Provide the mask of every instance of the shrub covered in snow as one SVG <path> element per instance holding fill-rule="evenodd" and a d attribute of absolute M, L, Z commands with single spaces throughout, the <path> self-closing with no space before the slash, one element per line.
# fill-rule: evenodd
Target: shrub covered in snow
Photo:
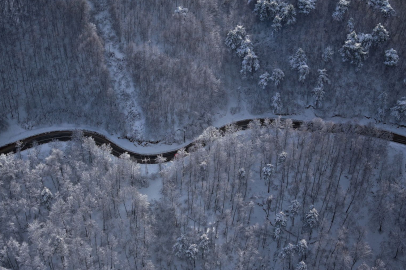
<path fill-rule="evenodd" d="M 396 66 L 399 60 L 399 55 L 398 57 L 397 51 L 392 48 L 390 49 L 385 51 L 385 65 L 390 66 Z"/>

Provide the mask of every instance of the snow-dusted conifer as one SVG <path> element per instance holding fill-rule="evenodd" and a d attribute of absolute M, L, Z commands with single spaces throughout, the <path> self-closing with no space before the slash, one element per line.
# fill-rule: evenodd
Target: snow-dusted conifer
<path fill-rule="evenodd" d="M 309 73 L 309 67 L 306 62 L 307 62 L 307 58 L 305 52 L 304 53 L 303 49 L 299 48 L 294 55 L 290 56 L 289 61 L 290 65 L 292 68 L 297 70 L 299 74 L 299 81 L 302 82 L 304 81 L 306 77 Z"/>
<path fill-rule="evenodd" d="M 267 72 L 264 73 L 259 77 L 260 79 L 259 83 L 258 83 L 261 88 L 264 89 L 265 89 L 268 84 L 268 82 L 271 78 L 271 75 Z"/>
<path fill-rule="evenodd" d="M 277 32 L 281 30 L 282 26 L 282 18 L 278 15 L 276 15 L 273 20 L 272 27 L 275 32 Z"/>
<path fill-rule="evenodd" d="M 354 31 L 347 35 L 347 39 L 344 44 L 342 48 L 340 49 L 340 53 L 342 57 L 343 62 L 347 61 L 357 66 L 357 67 L 361 67 L 362 66 L 362 62 L 367 59 L 368 55 L 368 50 L 362 46 L 362 45 L 355 31 Z"/>
<path fill-rule="evenodd" d="M 289 205 L 289 213 L 292 215 L 297 215 L 299 212 L 300 207 L 300 203 L 296 200 L 293 200 L 291 203 L 290 207 Z"/>
<path fill-rule="evenodd" d="M 318 107 L 324 98 L 325 93 L 324 88 L 323 86 L 317 85 L 312 91 L 313 96 L 315 100 L 316 107 Z"/>
<path fill-rule="evenodd" d="M 296 11 L 293 5 L 292 4 L 288 4 L 284 2 L 283 2 L 280 4 L 279 15 L 283 22 L 284 22 L 288 25 L 294 24 L 296 21 Z"/>
<path fill-rule="evenodd" d="M 181 237 L 177 238 L 176 242 L 173 246 L 173 250 L 176 256 L 180 258 L 184 258 L 186 255 L 187 250 L 188 252 L 189 245 L 186 236 L 183 234 L 182 233 Z"/>
<path fill-rule="evenodd" d="M 397 51 L 392 48 L 390 49 L 385 51 L 385 60 L 384 64 L 388 66 L 396 66 L 399 60 L 399 55 L 398 57 Z"/>
<path fill-rule="evenodd" d="M 389 1 L 387 0 L 368 0 L 368 5 L 378 10 L 382 13 L 383 13 L 385 17 L 387 17 L 395 15 L 395 11 L 389 3 Z"/>
<path fill-rule="evenodd" d="M 276 92 L 274 96 L 272 98 L 272 106 L 274 110 L 274 114 L 275 113 L 281 110 L 282 106 L 282 104 L 281 97 L 279 92 Z"/>
<path fill-rule="evenodd" d="M 234 50 L 238 48 L 241 44 L 244 39 L 245 39 L 246 35 L 246 31 L 243 25 L 237 25 L 234 29 L 228 32 L 225 42 L 226 46 L 227 46 Z"/>
<path fill-rule="evenodd" d="M 307 64 L 303 64 L 305 65 L 301 65 L 298 69 L 299 75 L 299 82 L 305 82 L 303 81 L 307 78 L 306 77 L 309 73 L 310 69 L 308 65 Z"/>
<path fill-rule="evenodd" d="M 309 14 L 310 12 L 311 11 L 315 9 L 316 0 L 299 0 L 298 3 L 298 7 L 299 13 Z"/>
<path fill-rule="evenodd" d="M 303 255 L 307 253 L 308 248 L 307 241 L 305 239 L 301 239 L 303 240 L 300 240 L 296 246 L 296 251 L 297 251 L 299 255 Z"/>
<path fill-rule="evenodd" d="M 380 104 L 377 111 L 377 120 L 382 122 L 386 114 L 387 109 L 387 105 L 388 95 L 386 92 L 382 92 L 378 97 L 378 104 Z"/>
<path fill-rule="evenodd" d="M 355 26 L 354 22 L 354 18 L 351 17 L 348 21 L 347 24 L 347 28 L 348 32 L 350 32 L 354 31 Z"/>
<path fill-rule="evenodd" d="M 322 58 L 324 62 L 327 62 L 332 60 L 332 56 L 334 55 L 334 52 L 331 46 L 327 46 L 329 47 L 326 47 L 324 51 L 323 50 Z"/>
<path fill-rule="evenodd" d="M 392 107 L 391 110 L 391 115 L 395 117 L 399 121 L 402 116 L 406 116 L 406 97 L 402 97 L 399 101 L 398 99 L 396 106 Z"/>
<path fill-rule="evenodd" d="M 327 70 L 325 69 L 318 69 L 318 75 L 319 73 L 317 83 L 319 85 L 330 84 L 330 81 L 327 74 Z"/>
<path fill-rule="evenodd" d="M 372 35 L 370 34 L 359 33 L 357 37 L 358 37 L 358 42 L 360 42 L 362 47 L 367 51 L 368 51 L 373 44 L 374 41 Z"/>
<path fill-rule="evenodd" d="M 287 219 L 285 213 L 284 214 L 281 210 L 281 212 L 277 213 L 275 219 L 275 226 L 278 227 L 286 227 L 287 223 Z"/>
<path fill-rule="evenodd" d="M 275 171 L 275 169 L 273 165 L 271 164 L 267 164 L 262 170 L 263 177 L 268 187 L 268 194 L 270 191 L 270 186 L 272 182 L 272 177 Z"/>
<path fill-rule="evenodd" d="M 289 62 L 292 69 L 297 69 L 302 65 L 306 64 L 307 60 L 307 58 L 305 53 L 302 48 L 299 48 L 294 55 L 293 55 L 289 57 Z"/>
<path fill-rule="evenodd" d="M 198 246 L 195 244 L 191 244 L 188 248 L 185 253 L 186 257 L 187 258 L 192 261 L 194 261 L 195 260 L 198 253 Z"/>
<path fill-rule="evenodd" d="M 318 211 L 315 209 L 313 205 L 310 208 L 309 212 L 305 215 L 307 225 L 311 228 L 314 228 L 318 226 L 319 218 L 318 220 L 319 216 Z"/>
<path fill-rule="evenodd" d="M 258 70 L 260 66 L 258 58 L 255 53 L 256 52 L 250 51 L 244 58 L 242 62 L 242 67 L 241 71 L 240 71 L 242 75 L 246 76 L 247 73 L 251 73 L 254 71 Z"/>
<path fill-rule="evenodd" d="M 275 86 L 278 86 L 282 80 L 283 80 L 285 75 L 283 71 L 281 69 L 277 68 L 275 68 L 274 70 L 273 68 L 272 76 L 269 78 L 274 82 Z"/>
<path fill-rule="evenodd" d="M 296 265 L 295 270 L 306 270 L 308 269 L 306 263 L 303 261 L 300 262 Z"/>
<path fill-rule="evenodd" d="M 258 0 L 256 4 L 255 3 L 254 13 L 258 16 L 261 21 L 269 20 L 273 18 L 278 11 L 279 9 L 279 5 L 277 1 L 263 0 Z"/>
<path fill-rule="evenodd" d="M 287 153 L 284 151 L 282 152 L 278 155 L 278 163 L 280 164 L 285 162 L 287 157 Z"/>
<path fill-rule="evenodd" d="M 183 7 L 184 6 L 179 6 L 175 9 L 174 13 L 175 11 L 175 14 L 179 14 L 185 16 L 186 16 L 187 12 L 188 14 L 188 9 Z"/>
<path fill-rule="evenodd" d="M 345 12 L 347 11 L 349 6 L 350 2 L 349 0 L 339 0 L 339 2 L 338 2 L 335 10 L 332 16 L 334 20 L 339 21 L 343 20 Z"/>
<path fill-rule="evenodd" d="M 241 57 L 243 57 L 249 53 L 253 51 L 253 47 L 252 42 L 249 38 L 248 34 L 242 41 L 240 45 L 237 49 L 236 51 L 238 56 Z"/>
<path fill-rule="evenodd" d="M 207 234 L 202 234 L 200 238 L 199 245 L 198 243 L 198 248 L 201 250 L 202 254 L 203 254 L 207 253 L 210 248 L 209 246 L 210 242 L 209 237 L 208 238 Z"/>
<path fill-rule="evenodd" d="M 288 243 L 288 245 L 286 247 L 282 248 L 282 249 L 279 254 L 279 257 L 283 259 L 286 258 L 287 258 L 293 255 L 295 251 L 295 245 L 294 245 L 290 243 Z"/>
<path fill-rule="evenodd" d="M 41 203 L 43 203 L 45 205 L 50 206 L 51 201 L 53 197 L 53 195 L 51 191 L 46 187 L 45 186 L 41 192 Z"/>
<path fill-rule="evenodd" d="M 372 37 L 375 45 L 381 44 L 389 39 L 389 33 L 384 27 L 381 23 L 377 23 L 379 24 L 373 29 L 372 33 Z"/>

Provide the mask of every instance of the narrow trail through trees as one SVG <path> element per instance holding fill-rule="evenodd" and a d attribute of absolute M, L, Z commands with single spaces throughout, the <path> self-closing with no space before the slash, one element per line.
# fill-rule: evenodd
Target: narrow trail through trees
<path fill-rule="evenodd" d="M 16 142 L 0 147 L 0 154 L 14 153 L 31 148 L 36 145 L 46 144 L 55 140 L 64 141 L 70 141 L 75 131 L 54 131 L 52 132 L 43 133 L 26 138 L 20 141 Z M 167 161 L 171 161 L 175 156 L 179 149 L 158 154 L 142 154 L 133 152 L 123 148 L 111 141 L 103 135 L 92 131 L 81 130 L 84 136 L 93 138 L 97 145 L 108 144 L 111 146 L 113 155 L 117 157 L 124 153 L 128 153 L 131 157 L 139 163 L 152 164 L 157 164 L 156 160 L 159 154 L 163 156 Z M 350 132 L 354 132 L 363 135 L 376 137 L 392 141 L 398 143 L 406 145 L 406 137 L 398 134 L 378 129 L 368 126 L 354 125 L 335 123 L 326 131 L 331 133 Z M 306 122 L 298 120 L 292 120 L 292 127 L 296 129 L 300 128 L 310 131 L 320 130 L 320 127 L 313 121 Z M 259 119 L 250 119 L 238 121 L 221 127 L 218 129 L 222 132 L 226 131 L 227 126 L 234 125 L 238 127 L 238 130 L 244 130 L 248 128 L 251 121 L 260 121 L 262 125 L 265 121 L 265 119 L 261 118 Z M 189 144 L 183 147 L 188 151 L 195 144 L 195 140 Z M 275 121 L 275 119 L 268 119 L 271 121 Z M 281 119 L 283 122 L 285 119 Z"/>

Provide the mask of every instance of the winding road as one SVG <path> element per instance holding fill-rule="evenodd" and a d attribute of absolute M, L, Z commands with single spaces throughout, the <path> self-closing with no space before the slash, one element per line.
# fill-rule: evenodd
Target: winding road
<path fill-rule="evenodd" d="M 135 160 L 139 163 L 155 164 L 158 154 L 143 154 L 137 153 L 127 150 L 112 142 L 103 135 L 96 132 L 82 130 L 84 136 L 91 137 L 94 139 L 97 145 L 110 144 L 113 156 L 119 156 L 126 152 Z M 21 140 L 21 150 L 25 150 L 31 148 L 36 143 L 39 145 L 48 143 L 54 140 L 65 141 L 71 140 L 74 131 L 67 130 L 69 131 L 56 131 L 38 134 Z M 374 129 L 373 133 L 368 126 L 352 125 L 353 131 L 359 134 L 377 137 L 389 140 L 398 143 L 406 145 L 406 138 L 405 136 L 383 130 Z M 306 122 L 298 120 L 292 120 L 293 128 L 297 129 L 301 128 L 305 128 L 309 130 L 313 130 L 313 121 Z M 247 129 L 250 122 L 254 120 L 259 120 L 263 125 L 265 119 L 261 118 L 259 119 L 251 119 L 243 120 L 232 123 L 242 130 Z M 6 154 L 11 152 L 15 153 L 17 150 L 17 141 L 4 146 L 0 147 L 0 154 Z M 349 125 L 334 123 L 330 131 L 334 133 L 343 132 L 348 132 Z M 178 150 L 168 151 L 170 152 L 164 152 L 160 154 L 169 161 L 174 158 Z M 195 144 L 192 141 L 191 143 L 184 147 L 187 151 Z M 225 132 L 226 126 L 223 126 L 218 129 Z M 273 121 L 275 119 L 269 119 Z M 281 119 L 283 122 L 285 119 Z"/>

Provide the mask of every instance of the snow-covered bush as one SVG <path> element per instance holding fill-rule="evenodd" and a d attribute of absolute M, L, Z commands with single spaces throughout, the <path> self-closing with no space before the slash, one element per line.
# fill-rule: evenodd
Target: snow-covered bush
<path fill-rule="evenodd" d="M 347 62 L 347 61 L 357 66 L 357 67 L 361 67 L 363 63 L 362 62 L 367 59 L 368 55 L 369 52 L 367 48 L 363 47 L 361 41 L 355 31 L 354 31 L 347 35 L 347 39 L 344 44 L 342 48 L 340 49 L 340 53 L 342 57 L 343 62 Z M 364 39 L 364 44 L 369 44 L 365 42 L 366 41 L 368 40 L 363 36 Z"/>
<path fill-rule="evenodd" d="M 246 73 L 251 73 L 254 71 L 258 70 L 260 66 L 258 58 L 254 52 L 252 51 L 251 51 L 247 54 L 246 54 L 242 62 L 242 68 L 240 71 L 242 75 L 246 76 L 248 74 Z"/>
<path fill-rule="evenodd" d="M 331 46 L 329 46 L 323 51 L 322 58 L 324 62 L 327 62 L 332 60 L 332 56 L 334 55 L 334 52 Z"/>
<path fill-rule="evenodd" d="M 268 82 L 271 78 L 271 75 L 267 72 L 264 73 L 259 77 L 260 79 L 259 83 L 258 83 L 261 88 L 264 89 L 265 89 L 268 84 Z"/>
<path fill-rule="evenodd" d="M 275 68 L 272 73 L 272 76 L 269 78 L 274 82 L 275 86 L 278 86 L 280 82 L 284 79 L 285 74 L 284 73 L 281 69 L 277 68 Z"/>
<path fill-rule="evenodd" d="M 350 2 L 349 0 L 339 0 L 339 2 L 338 2 L 335 10 L 332 16 L 334 20 L 339 21 L 341 21 L 343 18 L 345 13 L 348 9 Z"/>
<path fill-rule="evenodd" d="M 384 27 L 381 23 L 377 23 L 379 24 L 373 29 L 372 33 L 372 37 L 375 45 L 377 45 L 386 41 L 389 39 L 389 33 Z"/>
<path fill-rule="evenodd" d="M 398 57 L 397 51 L 392 48 L 390 49 L 385 51 L 385 60 L 384 64 L 388 66 L 396 66 L 399 60 L 399 55 Z"/>
<path fill-rule="evenodd" d="M 395 11 L 390 5 L 388 0 L 368 0 L 368 5 L 379 11 L 384 14 L 385 17 L 387 17 L 395 15 Z"/>
<path fill-rule="evenodd" d="M 309 14 L 310 12 L 311 11 L 315 9 L 316 0 L 299 0 L 298 3 L 298 7 L 299 13 Z"/>
<path fill-rule="evenodd" d="M 398 99 L 396 106 L 392 107 L 391 110 L 391 115 L 395 117 L 398 120 L 400 120 L 402 116 L 406 116 L 406 97 L 402 97 L 399 101 Z"/>
<path fill-rule="evenodd" d="M 242 43 L 243 39 L 244 41 L 246 37 L 246 31 L 243 25 L 237 25 L 234 29 L 228 32 L 225 42 L 226 46 L 227 46 L 234 50 L 238 48 L 239 48 Z"/>

